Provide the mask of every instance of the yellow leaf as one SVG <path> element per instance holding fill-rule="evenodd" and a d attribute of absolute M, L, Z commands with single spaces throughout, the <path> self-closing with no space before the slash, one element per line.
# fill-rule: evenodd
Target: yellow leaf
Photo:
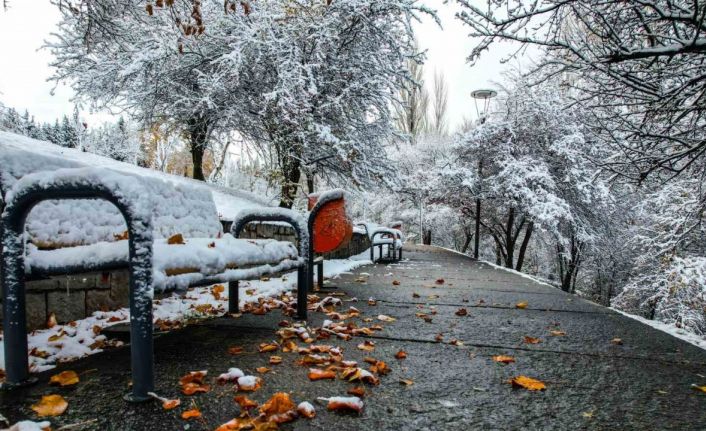
<path fill-rule="evenodd" d="M 58 416 L 64 413 L 68 406 L 68 402 L 60 395 L 53 394 L 42 396 L 42 397 L 39 403 L 31 406 L 31 409 L 37 413 L 39 417 L 54 416 Z"/>
<path fill-rule="evenodd" d="M 410 379 L 402 379 L 401 378 L 400 383 L 406 386 L 410 386 L 414 384 L 414 381 Z"/>
<path fill-rule="evenodd" d="M 528 304 L 528 303 L 524 301 L 516 304 L 515 307 L 519 309 L 523 309 L 527 308 Z"/>
<path fill-rule="evenodd" d="M 51 376 L 49 384 L 56 384 L 62 386 L 69 386 L 77 384 L 79 381 L 79 377 L 75 371 L 64 371 L 60 373 L 52 376 Z"/>
<path fill-rule="evenodd" d="M 553 330 L 549 333 L 553 336 L 564 336 L 567 334 L 563 331 L 555 330 Z"/>
<path fill-rule="evenodd" d="M 267 367 L 260 367 L 256 368 L 256 370 L 258 373 L 265 374 L 271 371 L 271 369 Z"/>
<path fill-rule="evenodd" d="M 693 384 L 692 383 L 692 388 L 694 388 L 696 390 L 706 393 L 706 386 L 700 386 Z"/>
<path fill-rule="evenodd" d="M 531 391 L 537 391 L 546 389 L 546 385 L 542 382 L 538 380 L 528 377 L 522 375 L 512 379 L 510 382 L 513 387 L 519 387 L 524 388 Z"/>

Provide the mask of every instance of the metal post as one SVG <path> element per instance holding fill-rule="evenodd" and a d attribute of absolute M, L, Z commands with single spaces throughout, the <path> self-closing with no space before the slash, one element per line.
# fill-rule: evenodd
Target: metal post
<path fill-rule="evenodd" d="M 228 283 L 228 290 L 229 294 L 228 311 L 230 313 L 239 313 L 239 281 L 232 281 Z"/>
<path fill-rule="evenodd" d="M 317 267 L 317 276 L 318 284 L 320 289 L 323 289 L 324 285 L 324 264 L 323 260 L 320 262 L 318 262 Z"/>
<path fill-rule="evenodd" d="M 481 200 L 476 198 L 476 214 L 475 227 L 474 250 L 474 257 L 477 261 L 479 258 L 479 251 L 480 229 L 480 222 Z"/>
<path fill-rule="evenodd" d="M 87 179 L 74 183 L 42 184 L 27 185 L 13 194 L 2 215 L 2 251 L 3 263 L 2 270 L 5 358 L 7 381 L 11 387 L 29 382 L 27 337 L 26 329 L 24 248 L 24 225 L 28 214 L 35 205 L 44 200 L 69 199 L 105 199 L 114 204 L 125 218 L 129 234 L 130 303 L 132 390 L 125 398 L 130 401 L 145 401 L 151 399 L 147 394 L 154 390 L 152 295 L 152 222 L 150 217 L 133 208 L 133 202 L 112 190 L 109 186 Z M 24 178 L 28 181 L 34 176 L 30 174 Z"/>

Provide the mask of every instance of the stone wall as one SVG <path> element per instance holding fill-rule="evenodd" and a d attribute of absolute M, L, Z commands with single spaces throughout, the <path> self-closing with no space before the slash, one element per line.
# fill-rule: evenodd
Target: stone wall
<path fill-rule="evenodd" d="M 129 273 L 126 269 L 108 272 L 97 272 L 68 276 L 52 277 L 48 279 L 33 281 L 26 283 L 27 292 L 26 301 L 28 326 L 30 330 L 43 327 L 50 313 L 55 313 L 58 322 L 63 323 L 86 317 L 98 310 L 111 310 L 128 306 Z M 272 238 L 283 241 L 295 242 L 296 237 L 292 228 L 285 225 L 250 223 L 240 237 L 252 239 Z M 340 259 L 359 254 L 369 248 L 369 241 L 366 235 L 355 234 L 348 245 L 339 250 L 326 254 L 327 259 Z M 0 320 L 3 314 L 0 306 Z"/>

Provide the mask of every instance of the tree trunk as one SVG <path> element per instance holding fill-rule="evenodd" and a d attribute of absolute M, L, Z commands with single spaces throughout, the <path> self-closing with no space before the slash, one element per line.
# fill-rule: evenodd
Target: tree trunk
<path fill-rule="evenodd" d="M 207 146 L 208 130 L 209 126 L 207 121 L 202 118 L 197 118 L 189 121 L 189 125 L 188 130 L 190 142 L 190 150 L 192 157 L 193 172 L 192 177 L 197 180 L 205 181 L 205 177 L 203 171 L 203 158 Z"/>
<path fill-rule="evenodd" d="M 529 222 L 526 229 L 522 244 L 521 245 L 515 269 L 518 271 L 521 271 L 523 265 L 526 252 L 531 236 L 533 232 L 533 222 Z"/>
<path fill-rule="evenodd" d="M 432 231 L 429 229 L 425 229 L 424 231 L 423 244 L 426 245 L 431 245 L 431 239 Z"/>
<path fill-rule="evenodd" d="M 301 176 L 300 160 L 290 155 L 286 155 L 282 157 L 281 163 L 283 178 L 281 188 L 281 200 L 279 206 L 285 208 L 291 208 L 295 200 Z"/>
<path fill-rule="evenodd" d="M 514 208 L 509 208 L 508 216 L 505 234 L 506 239 L 505 243 L 506 245 L 505 267 L 512 269 L 513 267 L 514 253 L 515 243 L 515 239 L 513 236 L 513 229 L 515 216 L 515 212 Z"/>
<path fill-rule="evenodd" d="M 461 249 L 461 251 L 464 255 L 467 252 L 471 242 L 473 238 L 473 234 L 471 233 L 466 232 L 465 234 L 465 238 L 464 243 Z"/>

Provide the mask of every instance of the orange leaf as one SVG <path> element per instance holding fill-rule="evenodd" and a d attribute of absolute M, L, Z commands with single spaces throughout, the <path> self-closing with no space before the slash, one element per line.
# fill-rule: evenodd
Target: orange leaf
<path fill-rule="evenodd" d="M 527 308 L 528 304 L 527 302 L 523 301 L 518 303 L 514 306 L 518 309 L 523 309 Z"/>
<path fill-rule="evenodd" d="M 255 369 L 257 372 L 263 374 L 267 373 L 271 371 L 271 369 L 267 367 L 259 367 Z"/>
<path fill-rule="evenodd" d="M 271 398 L 260 407 L 259 411 L 276 423 L 283 423 L 292 421 L 296 418 L 295 405 L 287 393 L 279 392 L 274 394 Z"/>
<path fill-rule="evenodd" d="M 378 378 L 368 371 L 361 368 L 350 368 L 344 369 L 341 373 L 341 378 L 350 382 L 359 381 L 370 384 L 374 385 L 378 385 L 380 381 Z"/>
<path fill-rule="evenodd" d="M 393 279 L 392 284 L 396 286 L 401 284 L 400 281 L 396 280 L 394 280 Z"/>
<path fill-rule="evenodd" d="M 181 245 L 185 244 L 182 234 L 178 233 L 168 238 L 167 243 L 170 245 Z"/>
<path fill-rule="evenodd" d="M 336 375 L 335 371 L 327 371 L 315 368 L 311 368 L 308 374 L 308 378 L 312 381 L 327 379 L 335 379 Z"/>
<path fill-rule="evenodd" d="M 359 413 L 363 410 L 363 403 L 361 399 L 357 397 L 332 397 L 328 399 L 328 403 L 327 408 L 332 411 L 347 411 Z"/>
<path fill-rule="evenodd" d="M 115 242 L 116 241 L 126 240 L 129 239 L 129 234 L 128 230 L 126 230 L 119 234 L 113 234 Z"/>
<path fill-rule="evenodd" d="M 391 370 L 390 369 L 384 361 L 379 361 L 375 363 L 375 364 L 371 366 L 370 371 L 377 374 L 384 375 L 388 374 Z"/>
<path fill-rule="evenodd" d="M 207 371 L 203 370 L 201 371 L 193 371 L 181 377 L 179 381 L 180 385 L 184 385 L 190 383 L 196 383 L 200 384 L 203 383 L 204 379 L 207 374 Z"/>
<path fill-rule="evenodd" d="M 60 395 L 53 394 L 42 396 L 42 397 L 39 403 L 31 406 L 31 409 L 37 413 L 39 417 L 54 416 L 58 416 L 64 413 L 68 406 L 68 402 Z"/>
<path fill-rule="evenodd" d="M 347 392 L 348 394 L 353 395 L 358 397 L 362 397 L 365 395 L 365 391 L 364 387 L 360 386 L 356 386 L 352 388 L 350 388 Z"/>
<path fill-rule="evenodd" d="M 405 359 L 407 358 L 407 354 L 404 350 L 400 350 L 395 354 L 395 358 L 399 360 Z"/>
<path fill-rule="evenodd" d="M 564 336 L 567 334 L 563 331 L 555 330 L 553 330 L 549 333 L 553 336 Z"/>
<path fill-rule="evenodd" d="M 210 389 L 210 385 L 204 385 L 197 383 L 187 383 L 182 386 L 182 393 L 186 395 L 192 395 L 196 393 L 207 393 Z"/>
<path fill-rule="evenodd" d="M 200 418 L 202 415 L 200 411 L 196 408 L 182 412 L 181 418 L 185 420 L 189 420 L 195 418 Z"/>
<path fill-rule="evenodd" d="M 262 379 L 258 377 L 248 376 L 238 378 L 238 390 L 248 392 L 252 392 L 258 390 L 262 385 Z"/>
<path fill-rule="evenodd" d="M 235 355 L 243 353 L 243 348 L 239 346 L 232 346 L 228 348 L 228 353 L 232 355 Z"/>
<path fill-rule="evenodd" d="M 278 356 L 271 356 L 269 360 L 269 363 L 272 365 L 277 365 L 282 363 L 282 357 Z"/>
<path fill-rule="evenodd" d="M 179 399 L 170 399 L 172 400 L 166 399 L 168 400 L 164 400 L 162 405 L 164 410 L 169 410 L 173 409 L 177 407 L 182 403 Z"/>
<path fill-rule="evenodd" d="M 49 384 L 56 384 L 62 386 L 69 386 L 77 384 L 79 381 L 79 377 L 75 371 L 64 371 L 60 373 L 52 376 L 51 376 Z"/>
<path fill-rule="evenodd" d="M 246 410 L 249 409 L 254 408 L 258 406 L 257 402 L 252 400 L 246 396 L 244 395 L 239 395 L 234 397 L 234 399 L 236 403 L 238 403 L 241 408 Z"/>
<path fill-rule="evenodd" d="M 528 336 L 524 336 L 524 342 L 528 344 L 537 344 L 541 342 L 542 341 L 538 338 L 536 338 Z"/>
<path fill-rule="evenodd" d="M 497 356 L 492 356 L 492 359 L 496 362 L 507 364 L 515 362 L 515 358 L 511 356 L 501 355 L 495 355 Z"/>
<path fill-rule="evenodd" d="M 278 344 L 274 343 L 261 343 L 259 346 L 259 352 L 261 353 L 277 351 L 279 347 Z"/>
<path fill-rule="evenodd" d="M 369 306 L 375 306 L 377 305 L 377 301 L 373 298 L 369 298 L 368 303 Z"/>
<path fill-rule="evenodd" d="M 466 316 L 468 313 L 466 308 L 460 308 L 454 313 L 458 316 Z"/>
<path fill-rule="evenodd" d="M 221 295 L 224 291 L 225 289 L 223 285 L 218 284 L 218 285 L 213 286 L 211 289 L 211 293 L 216 300 L 220 300 L 221 299 Z"/>
<path fill-rule="evenodd" d="M 524 388 L 531 391 L 535 391 L 542 390 L 546 389 L 546 385 L 542 382 L 538 380 L 528 377 L 522 375 L 512 379 L 510 382 L 513 387 L 519 387 Z"/>

